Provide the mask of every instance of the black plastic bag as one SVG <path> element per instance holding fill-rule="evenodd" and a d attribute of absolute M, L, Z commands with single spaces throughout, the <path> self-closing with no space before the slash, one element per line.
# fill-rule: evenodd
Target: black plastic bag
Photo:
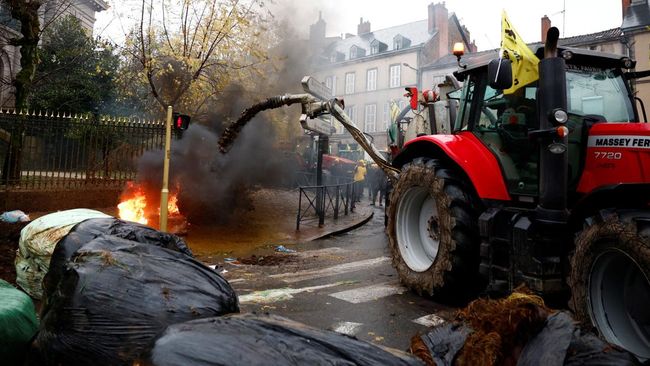
<path fill-rule="evenodd" d="M 195 319 L 222 315 L 239 311 L 237 296 L 226 280 L 213 270 L 182 253 L 151 245 L 142 244 L 106 235 L 101 235 L 76 251 L 62 267 L 62 272 L 57 283 L 52 282 L 42 314 L 41 327 L 32 348 L 30 365 L 128 365 L 168 325 Z"/>
<path fill-rule="evenodd" d="M 533 338 L 528 342 L 522 351 L 517 364 L 531 366 L 547 366 L 562 365 L 566 366 L 589 365 L 611 366 L 618 365 L 639 365 L 638 361 L 634 356 L 603 341 L 593 334 L 581 330 L 575 323 L 571 316 L 565 312 L 558 312 L 548 317 L 544 328 Z"/>
<path fill-rule="evenodd" d="M 415 354 L 429 363 L 439 366 L 449 366 L 453 365 L 458 352 L 462 349 L 468 336 L 472 333 L 472 329 L 467 326 L 462 324 L 445 322 L 445 323 L 434 328 L 425 334 L 419 335 L 419 339 L 426 348 L 423 354 Z M 414 352 L 414 344 L 412 340 L 411 351 Z"/>
<path fill-rule="evenodd" d="M 183 239 L 175 235 L 162 232 L 143 225 L 114 218 L 99 218 L 82 221 L 78 224 L 64 237 L 57 243 L 50 260 L 50 267 L 43 281 L 43 300 L 47 303 L 47 295 L 53 291 L 59 280 L 65 265 L 77 250 L 101 235 L 110 235 L 119 238 L 134 241 L 139 243 L 157 246 L 179 252 L 192 257 L 192 253 Z"/>
<path fill-rule="evenodd" d="M 357 339 L 330 331 L 319 330 L 277 316 L 247 314 L 197 320 L 170 326 L 156 341 L 151 350 L 145 354 L 138 364 L 152 366 L 192 365 L 197 366 L 222 365 L 423 365 L 419 360 L 401 352 L 388 350 Z"/>

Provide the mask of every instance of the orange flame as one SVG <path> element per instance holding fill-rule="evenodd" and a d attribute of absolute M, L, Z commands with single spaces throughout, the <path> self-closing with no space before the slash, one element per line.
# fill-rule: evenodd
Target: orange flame
<path fill-rule="evenodd" d="M 178 198 L 177 194 L 173 194 L 169 197 L 168 204 L 168 214 L 171 215 L 179 215 L 180 211 L 177 204 Z"/>
<path fill-rule="evenodd" d="M 135 196 L 118 204 L 119 214 L 120 219 L 135 222 L 146 225 L 149 222 L 145 215 L 146 201 L 146 197 L 141 190 L 137 190 Z"/>
<path fill-rule="evenodd" d="M 147 211 L 147 198 L 143 190 L 130 182 L 126 190 L 131 192 L 131 197 L 122 201 L 118 205 L 119 215 L 120 219 L 139 223 L 145 225 L 147 225 L 149 221 L 148 214 L 151 213 L 151 209 Z M 168 216 L 180 215 L 180 211 L 178 205 L 178 192 L 170 194 L 168 201 Z M 159 213 L 159 209 L 155 211 Z"/>

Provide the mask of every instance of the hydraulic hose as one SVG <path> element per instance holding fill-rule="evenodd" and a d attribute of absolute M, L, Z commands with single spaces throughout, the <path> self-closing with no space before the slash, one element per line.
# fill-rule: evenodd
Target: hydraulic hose
<path fill-rule="evenodd" d="M 256 115 L 260 112 L 266 110 L 279 108 L 283 106 L 288 106 L 297 103 L 306 103 L 314 99 L 313 97 L 307 94 L 298 94 L 296 95 L 287 95 L 271 97 L 261 102 L 255 104 L 243 111 L 239 118 L 224 130 L 224 131 L 218 142 L 220 152 L 226 154 L 244 126 Z"/>
<path fill-rule="evenodd" d="M 261 102 L 255 104 L 243 111 L 238 119 L 225 129 L 218 142 L 220 153 L 227 153 L 243 127 L 257 114 L 265 110 L 273 109 L 298 103 L 301 103 L 303 108 L 303 114 L 309 114 L 311 118 L 323 112 L 321 109 L 325 104 L 314 110 L 309 108 L 309 104 L 320 101 L 310 94 L 287 94 L 287 95 L 271 97 Z M 338 104 L 336 100 L 332 100 L 326 103 L 329 113 L 346 128 L 354 139 L 368 154 L 372 159 L 386 174 L 391 183 L 395 184 L 397 180 L 400 170 L 391 166 L 367 138 L 362 131 L 357 128 L 344 111 Z"/>

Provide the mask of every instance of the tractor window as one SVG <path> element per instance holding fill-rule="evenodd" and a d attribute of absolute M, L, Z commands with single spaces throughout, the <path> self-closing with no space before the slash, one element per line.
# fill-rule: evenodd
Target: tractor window
<path fill-rule="evenodd" d="M 568 110 L 570 113 L 582 116 L 587 115 L 602 117 L 605 121 L 618 122 L 629 122 L 635 119 L 632 105 L 621 74 L 612 70 L 573 67 L 566 72 L 567 84 Z"/>
<path fill-rule="evenodd" d="M 510 192 L 519 195 L 536 195 L 538 186 L 537 171 L 538 154 L 536 145 L 529 140 L 528 135 L 529 130 L 538 128 L 538 120 L 536 110 L 536 83 L 531 83 L 509 94 L 505 94 L 500 90 L 496 90 L 486 85 L 475 126 L 474 132 L 494 154 L 500 162 Z"/>
<path fill-rule="evenodd" d="M 475 86 L 476 82 L 474 78 L 470 77 L 465 83 L 462 89 L 460 100 L 460 108 L 455 121 L 454 131 L 467 130 L 469 125 L 469 121 L 471 112 L 471 105 L 472 101 L 475 97 Z"/>

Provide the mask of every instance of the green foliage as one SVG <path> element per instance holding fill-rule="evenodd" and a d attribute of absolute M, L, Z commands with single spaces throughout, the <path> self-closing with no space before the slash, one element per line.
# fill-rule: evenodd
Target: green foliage
<path fill-rule="evenodd" d="M 57 110 L 78 113 L 92 112 L 107 113 L 116 113 L 115 104 L 117 89 L 115 81 L 120 63 L 113 46 L 108 42 L 98 39 L 92 39 L 85 31 L 77 18 L 70 16 L 65 16 L 47 29 L 40 52 L 40 63 L 36 74 L 34 91 L 30 97 L 30 109 Z"/>

